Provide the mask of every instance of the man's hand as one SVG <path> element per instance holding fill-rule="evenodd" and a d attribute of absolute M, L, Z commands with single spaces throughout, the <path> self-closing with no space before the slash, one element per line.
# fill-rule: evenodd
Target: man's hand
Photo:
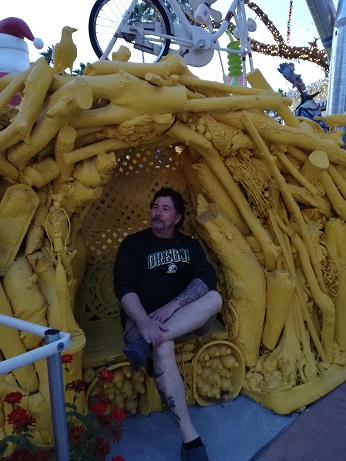
<path fill-rule="evenodd" d="M 173 305 L 169 304 L 166 305 L 156 310 L 150 314 L 149 315 L 150 319 L 156 320 L 162 323 L 166 322 L 174 313 L 176 309 L 175 309 Z"/>
<path fill-rule="evenodd" d="M 151 343 L 153 347 L 157 347 L 162 341 L 162 332 L 167 332 L 169 329 L 161 322 L 157 320 L 147 317 L 147 319 L 139 324 L 138 325 L 140 333 L 147 343 Z"/>

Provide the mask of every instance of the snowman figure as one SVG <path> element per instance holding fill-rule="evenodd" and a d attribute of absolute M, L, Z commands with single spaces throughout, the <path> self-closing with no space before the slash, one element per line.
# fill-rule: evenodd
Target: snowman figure
<path fill-rule="evenodd" d="M 27 39 L 33 42 L 34 46 L 38 49 L 42 49 L 44 45 L 42 40 L 39 38 L 35 38 L 26 22 L 21 19 L 14 17 L 10 17 L 0 20 L 0 77 L 6 73 L 18 73 L 27 69 L 30 65 L 28 45 L 24 39 Z"/>

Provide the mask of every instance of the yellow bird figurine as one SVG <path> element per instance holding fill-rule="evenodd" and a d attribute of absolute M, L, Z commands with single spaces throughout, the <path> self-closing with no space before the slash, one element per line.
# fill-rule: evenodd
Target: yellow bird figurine
<path fill-rule="evenodd" d="M 72 68 L 73 64 L 76 59 L 77 55 L 77 48 L 72 39 L 72 33 L 78 30 L 68 26 L 64 26 L 62 32 L 61 41 L 55 45 L 53 53 L 53 57 L 54 69 L 58 72 L 64 72 L 66 68 L 70 68 L 70 74 L 72 74 Z"/>

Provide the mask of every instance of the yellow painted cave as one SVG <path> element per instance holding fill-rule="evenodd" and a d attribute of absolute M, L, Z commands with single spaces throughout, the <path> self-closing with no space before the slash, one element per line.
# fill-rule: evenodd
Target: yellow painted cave
<path fill-rule="evenodd" d="M 20 74 L 10 74 L 0 79 L 0 307 L 0 313 L 71 333 L 74 359 L 70 374 L 87 382 L 87 392 L 80 395 L 79 408 L 87 408 L 89 396 L 97 391 L 96 374 L 101 367 L 116 370 L 114 381 L 106 390 L 112 405 L 143 414 L 161 410 L 161 403 L 152 380 L 142 371 L 133 373 L 123 355 L 118 303 L 113 292 L 112 267 L 117 248 L 124 236 L 147 226 L 149 200 L 155 190 L 167 184 L 182 192 L 188 208 L 183 231 L 200 239 L 216 271 L 224 303 L 222 313 L 213 331 L 204 338 L 189 338 L 176 344 L 177 359 L 183 378 L 189 403 L 205 405 L 234 398 L 242 391 L 276 413 L 287 414 L 321 397 L 346 380 L 346 157 L 341 138 L 343 132 L 332 129 L 326 132 L 312 120 L 295 117 L 289 109 L 291 100 L 271 90 L 258 69 L 246 76 L 251 87 L 233 86 L 199 79 L 190 72 L 182 59 L 169 55 L 164 60 L 150 65 L 116 61 L 98 61 L 87 66 L 84 76 L 60 75 L 41 58 Z M 42 360 L 0 378 L 0 398 L 17 389 L 27 396 L 28 409 L 36 417 L 35 442 L 44 446 L 52 444 L 46 364 Z M 39 346 L 41 340 L 0 325 L 0 349 L 3 360 Z M 0 401 L 0 438 L 7 434 L 6 404 Z M 18 109 L 9 104 L 16 92 L 23 97 Z M 284 125 L 269 117 L 268 110 L 275 110 L 284 121 Z"/>

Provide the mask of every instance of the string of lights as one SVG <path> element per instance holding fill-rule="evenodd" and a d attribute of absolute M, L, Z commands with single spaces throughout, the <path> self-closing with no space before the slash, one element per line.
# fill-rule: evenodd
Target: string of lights
<path fill-rule="evenodd" d="M 316 41 L 311 42 L 308 47 L 289 46 L 284 40 L 282 36 L 274 24 L 257 4 L 249 0 L 245 0 L 245 4 L 255 13 L 268 29 L 274 38 L 275 44 L 266 44 L 253 39 L 251 39 L 251 47 L 253 51 L 267 55 L 280 57 L 286 60 L 291 60 L 296 59 L 310 61 L 320 66 L 324 71 L 327 77 L 329 70 L 328 58 L 325 50 L 320 50 L 316 45 Z"/>
<path fill-rule="evenodd" d="M 316 81 L 311 84 L 306 86 L 306 92 L 309 94 L 313 94 L 319 91 L 321 92 L 318 95 L 314 97 L 314 101 L 319 102 L 326 101 L 328 92 L 328 78 L 323 78 L 325 79 L 320 79 Z M 292 98 L 293 102 L 290 108 L 293 110 L 300 104 L 301 100 L 301 96 L 298 90 L 292 89 L 287 92 L 287 97 Z"/>
<path fill-rule="evenodd" d="M 290 41 L 291 27 L 292 12 L 293 8 L 293 0 L 290 0 L 289 7 L 289 11 L 287 25 L 287 34 L 286 41 L 288 45 Z"/>

